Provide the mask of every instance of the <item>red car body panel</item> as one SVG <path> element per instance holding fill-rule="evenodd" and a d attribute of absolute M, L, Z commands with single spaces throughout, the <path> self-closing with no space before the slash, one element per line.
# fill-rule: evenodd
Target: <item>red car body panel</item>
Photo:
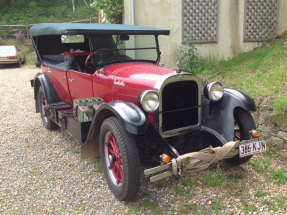
<path fill-rule="evenodd" d="M 138 98 L 141 93 L 146 90 L 150 90 L 154 89 L 156 82 L 164 76 L 175 72 L 173 70 L 161 67 L 152 63 L 140 62 L 131 62 L 125 63 L 111 65 L 104 68 L 104 72 L 101 72 L 101 69 L 97 70 L 94 74 L 85 73 L 68 69 L 67 72 L 59 71 L 42 65 L 43 72 L 47 73 L 61 100 L 72 106 L 75 99 L 94 97 L 99 97 L 108 103 L 114 100 L 120 100 L 138 105 Z M 148 117 L 149 121 L 153 124 L 153 114 L 149 114 Z"/>
<path fill-rule="evenodd" d="M 62 101 L 68 104 L 72 104 L 70 94 L 68 85 L 67 80 L 66 72 L 64 71 L 59 71 L 55 69 L 50 68 L 42 65 L 42 71 L 47 74 L 58 95 L 61 100 Z"/>
<path fill-rule="evenodd" d="M 87 73 L 80 72 L 72 70 L 68 70 L 67 72 L 67 76 L 70 93 L 71 99 L 73 103 L 74 99 L 82 99 L 86 98 L 93 97 L 93 90 L 92 75 Z"/>

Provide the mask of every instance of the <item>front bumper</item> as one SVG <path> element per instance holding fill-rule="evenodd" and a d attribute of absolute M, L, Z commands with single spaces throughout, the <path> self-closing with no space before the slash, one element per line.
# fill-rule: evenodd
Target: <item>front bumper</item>
<path fill-rule="evenodd" d="M 181 155 L 176 158 L 172 159 L 170 163 L 159 166 L 153 168 L 147 169 L 144 172 L 145 175 L 153 175 L 150 179 L 151 183 L 173 175 L 180 176 L 184 172 L 197 172 L 203 170 L 207 168 L 212 164 L 217 162 L 221 160 L 229 159 L 239 155 L 239 146 L 247 143 L 249 141 L 245 141 L 239 142 L 232 141 L 225 144 L 221 147 L 212 148 L 212 147 L 206 148 L 198 152 L 194 152 Z"/>

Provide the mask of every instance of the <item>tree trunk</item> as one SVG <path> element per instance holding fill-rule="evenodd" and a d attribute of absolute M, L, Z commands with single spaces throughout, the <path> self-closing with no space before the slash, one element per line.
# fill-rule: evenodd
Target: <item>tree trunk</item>
<path fill-rule="evenodd" d="M 86 1 L 87 0 L 83 0 L 86 6 L 88 7 L 88 5 Z"/>
<path fill-rule="evenodd" d="M 72 4 L 73 14 L 75 11 L 75 4 L 74 0 L 72 0 Z"/>

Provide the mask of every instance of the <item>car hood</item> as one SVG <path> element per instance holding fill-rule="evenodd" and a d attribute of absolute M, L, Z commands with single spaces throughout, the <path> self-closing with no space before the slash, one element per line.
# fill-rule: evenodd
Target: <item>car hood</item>
<path fill-rule="evenodd" d="M 165 68 L 151 63 L 139 62 L 134 62 L 132 63 L 126 63 L 114 65 L 109 66 L 105 68 L 106 72 L 113 76 L 113 84 L 121 87 L 125 87 L 142 90 L 153 89 L 157 81 L 159 81 L 164 78 L 168 75 L 175 72 L 174 70 Z"/>

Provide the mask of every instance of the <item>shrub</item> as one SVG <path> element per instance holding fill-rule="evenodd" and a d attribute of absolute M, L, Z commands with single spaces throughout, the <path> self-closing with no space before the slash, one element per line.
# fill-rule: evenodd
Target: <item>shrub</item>
<path fill-rule="evenodd" d="M 198 73 L 200 70 L 200 61 L 199 56 L 197 50 L 194 45 L 192 40 L 190 40 L 190 41 L 186 43 L 187 44 L 182 46 L 176 51 L 177 59 L 183 69 L 187 72 L 194 73 Z"/>
<path fill-rule="evenodd" d="M 94 0 L 94 1 L 91 5 L 91 6 L 100 10 L 101 9 L 104 11 L 105 15 L 106 18 L 109 23 L 115 23 L 117 24 L 122 23 L 122 12 L 124 4 L 123 5 L 123 0 Z"/>

